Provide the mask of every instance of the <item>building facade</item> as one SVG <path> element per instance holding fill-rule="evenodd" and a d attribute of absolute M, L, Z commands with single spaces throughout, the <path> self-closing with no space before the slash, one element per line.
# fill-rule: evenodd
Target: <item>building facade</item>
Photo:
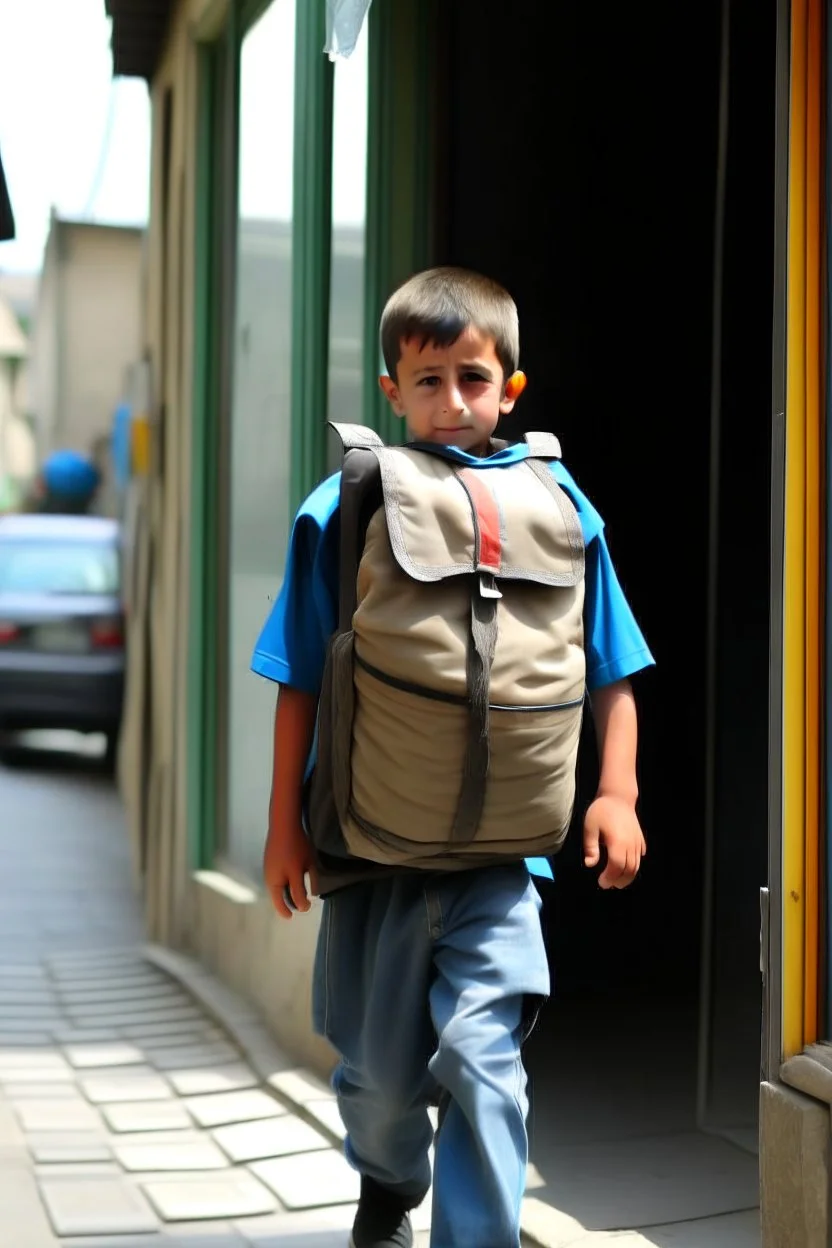
<path fill-rule="evenodd" d="M 638 885 L 618 897 L 601 896 L 583 870 L 574 836 L 543 901 L 558 990 L 528 1048 L 534 1101 L 535 1200 L 593 1226 L 598 1211 L 558 1177 L 566 1154 L 591 1167 L 633 1165 L 642 1175 L 661 1156 L 658 1203 L 605 1211 L 613 1227 L 705 1217 L 757 1201 L 759 1152 L 765 1245 L 806 1248 L 828 1243 L 830 1006 L 826 817 L 826 415 L 826 6 L 819 0 L 709 0 L 693 9 L 598 6 L 375 0 L 355 53 L 333 64 L 324 56 L 325 4 L 288 0 L 173 0 L 152 6 L 109 0 L 116 72 L 145 75 L 153 96 L 153 175 L 135 467 L 125 503 L 131 537 L 130 678 L 120 769 L 151 938 L 191 951 L 261 1009 L 284 1046 L 325 1072 L 333 1055 L 310 1031 L 308 1004 L 317 915 L 279 925 L 260 887 L 275 691 L 248 671 L 252 645 L 279 588 L 290 521 L 298 502 L 335 463 L 325 420 L 364 420 L 392 441 L 397 435 L 376 388 L 379 313 L 393 285 L 424 264 L 450 262 L 483 269 L 505 283 L 519 303 L 527 391 L 506 434 L 539 427 L 559 433 L 568 465 L 604 514 L 611 550 L 659 665 L 636 686 L 642 714 L 641 811 L 651 850 Z M 586 741 L 579 784 L 586 798 L 594 785 L 591 741 Z"/>
<path fill-rule="evenodd" d="M 40 277 L 31 348 L 31 397 L 40 458 L 63 447 L 94 454 L 110 438 L 115 408 L 124 397 L 127 378 L 140 359 L 143 313 L 144 231 L 137 228 L 63 219 L 53 210 Z"/>
<path fill-rule="evenodd" d="M 29 343 L 10 303 L 0 293 L 0 511 L 14 509 L 22 499 L 35 473 L 36 457 L 34 437 L 28 418 L 28 365 Z"/>

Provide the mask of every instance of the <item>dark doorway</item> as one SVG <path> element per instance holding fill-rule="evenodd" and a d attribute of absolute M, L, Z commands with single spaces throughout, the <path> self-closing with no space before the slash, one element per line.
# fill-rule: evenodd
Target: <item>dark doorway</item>
<path fill-rule="evenodd" d="M 459 0 L 448 9 L 451 65 L 443 229 L 437 260 L 479 268 L 505 283 L 517 300 L 521 319 L 522 365 L 531 379 L 509 434 L 537 427 L 559 433 L 567 466 L 601 511 L 620 577 L 658 665 L 635 682 L 642 720 L 640 809 L 650 848 L 641 878 L 627 893 L 602 894 L 581 864 L 579 820 L 557 865 L 557 882 L 543 890 L 556 991 L 527 1049 L 533 1097 L 532 1159 L 547 1149 L 710 1128 L 752 1146 L 760 1067 L 759 889 L 766 881 L 770 397 L 773 247 L 775 6 L 773 0 L 688 5 L 539 5 L 533 0 Z M 715 303 L 720 118 L 728 107 L 721 218 L 724 263 Z M 595 758 L 590 732 L 586 733 L 579 786 L 585 806 L 595 787 Z M 712 923 L 703 943 L 703 897 L 712 900 Z M 709 611 L 716 644 L 709 659 Z"/>

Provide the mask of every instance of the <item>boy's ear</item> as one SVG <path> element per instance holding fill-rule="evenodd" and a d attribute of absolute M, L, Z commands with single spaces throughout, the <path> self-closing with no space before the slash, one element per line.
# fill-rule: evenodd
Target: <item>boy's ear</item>
<path fill-rule="evenodd" d="M 500 412 L 507 415 L 513 408 L 516 401 L 520 396 L 526 387 L 527 381 L 526 375 L 521 371 L 517 370 L 506 382 L 505 385 L 504 396 L 500 404 Z"/>
<path fill-rule="evenodd" d="M 389 375 L 384 374 L 379 377 L 379 385 L 392 408 L 395 414 L 400 417 L 404 417 L 405 413 L 400 394 L 397 385 Z"/>

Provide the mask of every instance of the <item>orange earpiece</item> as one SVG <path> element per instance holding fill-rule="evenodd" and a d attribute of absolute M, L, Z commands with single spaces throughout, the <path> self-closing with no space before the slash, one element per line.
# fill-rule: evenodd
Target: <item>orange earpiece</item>
<path fill-rule="evenodd" d="M 506 398 L 512 401 L 516 401 L 523 392 L 527 384 L 527 380 L 526 376 L 523 372 L 518 370 L 506 381 L 505 392 Z"/>

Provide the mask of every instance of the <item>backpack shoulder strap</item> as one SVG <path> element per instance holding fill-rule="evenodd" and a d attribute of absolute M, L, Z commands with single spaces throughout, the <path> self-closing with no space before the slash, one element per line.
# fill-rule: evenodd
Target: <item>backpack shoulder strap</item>
<path fill-rule="evenodd" d="M 363 425 L 333 422 L 328 422 L 329 426 L 333 429 L 340 439 L 345 452 L 357 448 L 383 447 L 384 443 L 377 433 L 369 427 Z"/>
<path fill-rule="evenodd" d="M 523 437 L 529 449 L 529 457 L 544 459 L 561 459 L 561 446 L 559 440 L 554 434 L 546 432 L 527 432 Z"/>
<path fill-rule="evenodd" d="M 383 501 L 380 462 L 372 447 L 384 445 L 379 438 L 375 443 L 370 439 L 349 445 L 345 442 L 345 454 L 341 474 L 339 505 L 339 608 L 338 632 L 350 631 L 357 604 L 357 576 L 369 521 Z M 371 429 L 365 433 L 377 438 Z M 350 430 L 364 427 L 351 425 Z"/>

